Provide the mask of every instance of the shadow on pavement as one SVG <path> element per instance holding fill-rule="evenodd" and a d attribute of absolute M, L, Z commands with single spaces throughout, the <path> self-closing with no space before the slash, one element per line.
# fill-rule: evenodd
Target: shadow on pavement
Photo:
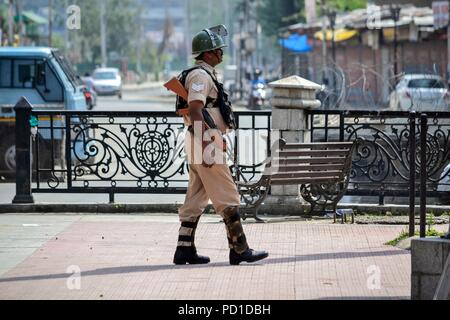
<path fill-rule="evenodd" d="M 326 253 L 303 255 L 298 255 L 290 257 L 276 258 L 268 258 L 258 263 L 250 264 L 241 264 L 240 267 L 253 266 L 258 266 L 264 264 L 273 264 L 320 260 L 355 258 L 381 256 L 410 255 L 409 251 L 403 250 L 384 250 L 386 251 L 368 252 L 348 252 Z M 81 272 L 81 277 L 88 276 L 97 276 L 117 274 L 122 274 L 140 272 L 153 272 L 162 270 L 175 269 L 209 268 L 212 267 L 236 267 L 228 265 L 228 262 L 220 262 L 216 263 L 213 263 L 201 265 L 179 265 L 177 266 L 172 264 L 168 265 L 153 265 L 114 267 L 90 270 L 90 271 Z M 61 273 L 59 274 L 53 274 L 4 278 L 0 278 L 0 283 L 8 282 L 42 280 L 59 279 L 67 278 L 73 275 L 70 273 Z"/>

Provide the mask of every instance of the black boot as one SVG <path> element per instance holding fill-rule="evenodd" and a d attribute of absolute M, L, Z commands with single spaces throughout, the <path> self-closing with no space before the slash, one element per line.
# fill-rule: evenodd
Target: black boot
<path fill-rule="evenodd" d="M 255 251 L 249 248 L 246 239 L 243 229 L 240 216 L 238 211 L 238 207 L 230 207 L 223 211 L 224 220 L 226 227 L 230 250 L 229 259 L 231 265 L 237 265 L 244 261 L 249 263 L 264 259 L 264 258 L 268 257 L 268 253 L 265 251 Z"/>
<path fill-rule="evenodd" d="M 205 264 L 210 262 L 210 258 L 205 256 L 198 255 L 194 246 L 189 247 L 177 246 L 177 248 L 174 256 L 173 263 L 177 265 L 192 264 Z"/>
<path fill-rule="evenodd" d="M 268 257 L 268 252 L 264 251 L 255 251 L 251 249 L 249 249 L 240 254 L 237 253 L 234 249 L 230 249 L 229 260 L 231 265 L 238 265 L 242 262 L 247 262 L 249 263 L 264 259 L 264 258 Z"/>
<path fill-rule="evenodd" d="M 195 233 L 200 217 L 194 222 L 182 222 L 179 231 L 178 244 L 173 259 L 173 263 L 178 265 L 183 264 L 205 264 L 210 262 L 209 257 L 198 255 L 194 242 L 195 237 Z"/>

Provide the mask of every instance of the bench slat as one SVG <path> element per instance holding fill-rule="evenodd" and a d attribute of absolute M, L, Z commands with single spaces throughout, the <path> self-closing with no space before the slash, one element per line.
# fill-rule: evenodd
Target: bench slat
<path fill-rule="evenodd" d="M 306 148 L 310 149 L 312 148 L 316 149 L 325 148 L 330 148 L 330 147 L 334 149 L 339 148 L 346 148 L 350 149 L 352 147 L 353 143 L 354 142 L 327 142 L 325 143 L 298 143 L 300 144 L 289 143 L 283 146 L 282 148 L 283 150 L 290 149 L 302 149 Z"/>
<path fill-rule="evenodd" d="M 320 183 L 330 183 L 340 181 L 340 177 L 338 176 L 328 176 L 326 177 L 304 178 L 280 178 L 272 179 L 271 181 L 271 185 L 297 185 L 301 184 Z"/>
<path fill-rule="evenodd" d="M 309 164 L 316 164 L 337 163 L 344 163 L 344 162 L 346 158 L 344 157 L 318 157 L 312 158 L 308 157 L 302 158 L 292 158 L 288 159 L 284 158 L 281 158 L 277 157 L 279 158 L 274 158 L 273 161 L 283 165 L 288 164 L 298 164 L 302 163 Z"/>
<path fill-rule="evenodd" d="M 327 171 L 309 172 L 306 171 L 302 172 L 287 172 L 277 173 L 273 175 L 272 174 L 272 179 L 287 178 L 298 178 L 300 177 L 305 178 L 309 178 L 314 179 L 318 177 L 320 177 L 339 176 L 342 172 L 338 170 L 331 170 Z"/>
<path fill-rule="evenodd" d="M 341 164 L 324 164 L 302 165 L 289 165 L 291 166 L 281 164 L 277 167 L 278 171 L 283 172 L 288 172 L 309 171 L 321 171 L 338 170 L 342 170 L 344 165 L 344 163 L 339 163 Z"/>
<path fill-rule="evenodd" d="M 279 157 L 289 157 L 308 156 L 312 156 L 310 157 L 319 156 L 325 156 L 329 155 L 336 156 L 347 156 L 349 152 L 349 149 L 331 150 L 327 149 L 329 150 L 309 150 L 287 151 L 279 151 L 278 153 Z"/>

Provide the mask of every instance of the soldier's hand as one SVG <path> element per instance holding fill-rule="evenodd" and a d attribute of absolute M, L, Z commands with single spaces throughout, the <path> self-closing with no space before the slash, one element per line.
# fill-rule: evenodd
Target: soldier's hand
<path fill-rule="evenodd" d="M 214 158 L 215 154 L 215 150 L 213 148 L 210 153 L 207 151 L 211 150 L 207 147 L 213 143 L 213 141 L 209 142 L 205 141 L 203 141 L 202 148 L 202 166 L 206 168 L 211 168 L 215 163 Z"/>

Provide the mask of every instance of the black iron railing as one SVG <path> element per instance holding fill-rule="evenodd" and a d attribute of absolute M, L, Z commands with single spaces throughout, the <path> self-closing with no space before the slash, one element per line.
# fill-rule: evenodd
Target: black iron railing
<path fill-rule="evenodd" d="M 420 168 L 420 157 L 421 149 L 425 150 L 426 160 L 427 195 L 431 197 L 442 196 L 450 185 L 448 181 L 450 157 L 450 112 L 428 113 L 422 115 L 428 122 L 425 132 L 426 141 L 423 146 L 420 142 L 420 136 L 423 131 L 420 120 L 421 114 L 413 112 L 380 112 L 358 111 L 310 111 L 309 116 L 312 141 L 358 141 L 358 147 L 354 155 L 352 173 L 348 195 L 373 195 L 381 197 L 386 196 L 408 196 L 411 179 L 410 171 L 411 163 L 414 158 L 415 177 L 419 178 Z M 418 178 L 415 183 L 419 183 Z"/>
<path fill-rule="evenodd" d="M 184 137 L 187 131 L 182 119 L 173 112 L 114 112 L 92 111 L 77 112 L 73 111 L 33 111 L 29 115 L 37 117 L 39 123 L 37 136 L 33 140 L 33 180 L 32 193 L 109 193 L 110 202 L 114 202 L 114 194 L 121 193 L 186 193 L 188 180 L 188 169 L 184 147 Z M 236 112 L 236 118 L 240 129 L 227 135 L 229 163 L 234 174 L 238 174 L 240 179 L 247 180 L 252 179 L 263 170 L 263 162 L 267 155 L 270 143 L 271 112 Z"/>
<path fill-rule="evenodd" d="M 186 130 L 182 119 L 173 112 L 35 111 L 25 98 L 16 105 L 16 132 L 17 150 L 16 203 L 33 203 L 32 193 L 48 192 L 57 193 L 108 193 L 113 203 L 115 193 L 185 193 L 188 181 L 188 168 L 186 164 L 183 143 Z M 347 195 L 378 196 L 381 204 L 386 196 L 410 196 L 410 221 L 413 228 L 415 197 L 421 197 L 421 216 L 425 214 L 426 197 L 448 197 L 450 193 L 450 112 L 420 114 L 412 112 L 324 111 L 307 111 L 310 141 L 357 141 L 358 145 L 353 156 L 352 172 Z M 271 137 L 271 111 L 249 111 L 236 113 L 239 130 L 227 135 L 230 167 L 238 180 L 253 180 L 259 176 L 263 169 L 265 158 L 270 155 Z M 31 115 L 39 119 L 38 134 L 32 140 L 29 135 Z M 422 221 L 424 230 L 425 217 Z"/>
<path fill-rule="evenodd" d="M 445 201 L 449 201 L 450 189 L 450 112 L 431 112 L 425 113 L 384 111 L 386 112 L 354 111 L 309 111 L 309 122 L 312 141 L 358 141 L 357 147 L 353 156 L 353 162 L 350 183 L 346 195 L 369 195 L 378 196 L 381 205 L 384 201 L 384 196 L 409 196 L 410 202 L 410 235 L 414 234 L 414 212 L 415 198 L 420 197 L 420 235 L 425 236 L 425 214 L 427 197 L 436 197 Z"/>

